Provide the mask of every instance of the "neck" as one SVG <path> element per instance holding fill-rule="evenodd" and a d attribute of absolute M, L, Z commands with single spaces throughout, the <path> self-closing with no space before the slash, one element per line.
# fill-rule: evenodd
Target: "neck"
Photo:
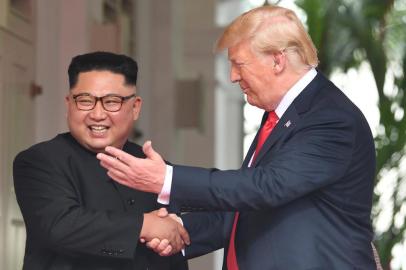
<path fill-rule="evenodd" d="M 291 70 L 287 70 L 285 74 L 281 77 L 281 84 L 280 84 L 283 89 L 285 89 L 285 93 L 295 85 L 310 69 L 309 67 L 308 69 L 298 70 L 300 71 Z"/>

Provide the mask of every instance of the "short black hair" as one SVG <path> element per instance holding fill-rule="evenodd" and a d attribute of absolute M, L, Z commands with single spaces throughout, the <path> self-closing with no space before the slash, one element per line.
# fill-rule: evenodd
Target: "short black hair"
<path fill-rule="evenodd" d="M 68 69 L 69 83 L 70 90 L 77 84 L 78 77 L 81 72 L 95 71 L 109 71 L 114 73 L 123 75 L 125 78 L 125 82 L 127 85 L 131 85 L 135 86 L 137 81 L 137 75 L 138 69 L 137 62 L 132 59 L 132 58 L 125 55 L 122 55 L 109 52 L 94 52 L 80 55 L 78 55 L 72 58 L 71 62 Z"/>

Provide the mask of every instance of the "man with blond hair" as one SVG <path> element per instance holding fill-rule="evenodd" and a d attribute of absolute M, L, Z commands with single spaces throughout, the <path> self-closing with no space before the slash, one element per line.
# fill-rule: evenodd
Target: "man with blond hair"
<path fill-rule="evenodd" d="M 375 170 L 375 155 L 374 142 L 368 123 L 359 109 L 330 81 L 316 69 L 318 62 L 316 49 L 301 23 L 292 10 L 275 6 L 265 6 L 246 12 L 237 18 L 227 27 L 217 43 L 217 51 L 227 49 L 231 67 L 231 81 L 239 84 L 249 103 L 264 110 L 261 126 L 240 169 L 236 170 L 220 170 L 165 164 L 160 155 L 152 149 L 150 141 L 144 144 L 143 150 L 148 158 L 139 159 L 113 147 L 106 147 L 106 154 L 97 154 L 99 158 L 111 177 L 118 182 L 136 189 L 155 193 L 167 203 L 178 205 L 183 211 L 212 211 L 182 215 L 182 220 L 191 237 L 191 245 L 186 248 L 186 257 L 192 257 L 202 255 L 219 248 L 225 247 L 224 270 L 331 270 L 376 269 L 371 244 L 373 234 L 370 218 Z M 148 244 L 158 252 L 165 253 L 166 244 L 156 239 Z"/>

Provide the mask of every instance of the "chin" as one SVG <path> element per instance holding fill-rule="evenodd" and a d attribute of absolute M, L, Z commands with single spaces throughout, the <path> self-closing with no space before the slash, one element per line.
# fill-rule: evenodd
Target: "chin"
<path fill-rule="evenodd" d="M 92 145 L 88 145 L 87 149 L 88 148 L 91 151 L 97 153 L 103 152 L 105 151 L 105 147 L 108 145 L 101 145 L 103 146 L 99 145 L 96 146 Z"/>
<path fill-rule="evenodd" d="M 260 108 L 258 103 L 257 103 L 251 99 L 249 98 L 247 98 L 247 101 L 250 105 Z"/>
<path fill-rule="evenodd" d="M 105 147 L 110 145 L 112 145 L 106 142 L 100 143 L 96 143 L 96 144 L 93 142 L 87 144 L 87 148 L 93 152 L 99 153 L 100 152 L 104 152 Z"/>

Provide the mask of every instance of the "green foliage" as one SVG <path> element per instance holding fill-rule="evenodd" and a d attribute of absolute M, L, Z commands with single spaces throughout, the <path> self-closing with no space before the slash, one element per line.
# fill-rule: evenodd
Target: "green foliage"
<path fill-rule="evenodd" d="M 309 32 L 319 52 L 320 63 L 319 68 L 326 74 L 330 74 L 337 69 L 345 71 L 351 68 L 356 68 L 363 62 L 368 62 L 372 71 L 378 91 L 379 98 L 380 122 L 379 132 L 376 136 L 377 174 L 376 186 L 385 185 L 392 187 L 383 192 L 379 188 L 375 189 L 373 216 L 374 225 L 384 212 L 390 213 L 387 229 L 382 232 L 377 230 L 376 241 L 384 269 L 390 269 L 393 248 L 396 244 L 405 242 L 405 212 L 401 209 L 406 207 L 406 175 L 402 170 L 406 165 L 405 151 L 406 139 L 406 123 L 405 119 L 406 99 L 406 81 L 404 76 L 406 72 L 406 1 L 402 0 L 297 0 L 296 4 L 304 10 L 307 15 L 307 24 Z M 391 175 L 393 184 L 387 185 L 389 173 Z M 390 201 L 385 201 L 384 197 L 389 197 Z"/>

